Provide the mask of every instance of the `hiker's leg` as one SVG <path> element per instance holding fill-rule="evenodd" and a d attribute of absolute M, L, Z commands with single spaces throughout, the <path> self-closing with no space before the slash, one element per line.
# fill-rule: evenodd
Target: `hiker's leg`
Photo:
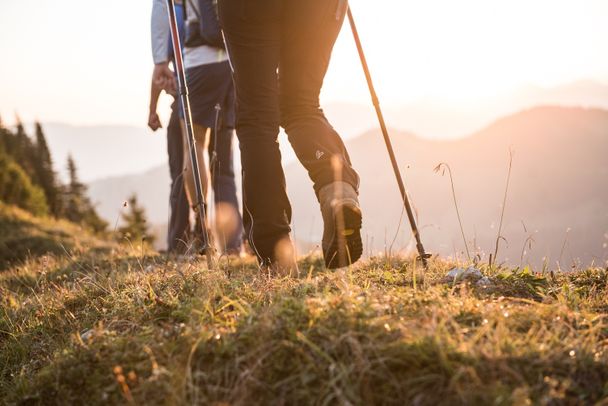
<path fill-rule="evenodd" d="M 334 44 L 343 22 L 347 4 L 344 0 L 285 0 L 280 67 L 280 88 L 281 122 L 299 159 L 306 168 L 313 182 L 316 194 L 324 186 L 336 180 L 343 180 L 358 189 L 359 178 L 352 166 L 342 139 L 327 120 L 320 106 L 319 98 L 322 85 L 329 63 Z"/>
<path fill-rule="evenodd" d="M 274 259 L 275 253 L 275 245 L 290 233 L 291 208 L 286 191 L 285 179 L 281 163 L 281 156 L 277 139 L 279 130 L 279 108 L 277 74 L 280 52 L 281 2 L 276 0 L 219 0 L 220 19 L 226 39 L 236 86 L 238 108 L 237 135 L 239 139 L 241 154 L 243 182 L 243 218 L 247 236 L 253 249 L 261 260 Z"/>
<path fill-rule="evenodd" d="M 320 204 L 324 225 L 322 246 L 325 263 L 328 268 L 337 268 L 349 265 L 358 260 L 362 254 L 361 227 L 362 217 L 357 195 L 359 179 L 352 166 L 343 141 L 327 120 L 320 106 L 319 100 L 320 92 L 329 63 L 334 44 L 343 22 L 347 7 L 347 0 L 284 0 L 285 4 L 280 65 L 280 84 L 281 122 L 299 159 L 308 171 Z"/>
<path fill-rule="evenodd" d="M 168 251 L 179 251 L 186 247 L 187 234 L 189 229 L 189 206 L 184 187 L 183 176 L 184 163 L 183 142 L 177 103 L 176 101 L 172 107 L 172 114 L 167 129 L 167 146 L 169 161 L 169 166 L 171 179 L 170 204 L 170 212 L 167 241 L 168 247 Z"/>
<path fill-rule="evenodd" d="M 216 206 L 216 228 L 218 231 L 218 242 L 223 250 L 228 253 L 240 253 L 243 233 L 242 219 L 240 214 L 236 188 L 233 158 L 233 143 L 234 133 L 233 129 L 227 128 L 221 128 L 216 136 L 215 131 L 211 131 L 210 146 L 209 151 L 212 155 L 215 150 L 215 158 L 211 156 L 211 166 L 212 182 L 214 193 L 214 199 Z"/>
<path fill-rule="evenodd" d="M 194 124 L 194 134 L 196 141 L 196 150 L 199 168 L 199 174 L 203 190 L 203 196 L 204 202 L 206 202 L 209 180 L 209 167 L 208 156 L 206 152 L 209 141 L 209 129 L 198 125 Z M 186 193 L 191 207 L 196 207 L 198 202 L 189 148 L 188 147 L 187 134 L 184 121 L 182 119 L 181 124 L 183 137 L 184 151 L 184 181 Z"/>

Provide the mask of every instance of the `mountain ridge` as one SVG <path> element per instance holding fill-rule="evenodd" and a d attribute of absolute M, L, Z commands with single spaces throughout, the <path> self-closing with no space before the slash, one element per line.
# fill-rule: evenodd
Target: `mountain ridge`
<path fill-rule="evenodd" d="M 466 103 L 450 103 L 424 100 L 399 106 L 383 106 L 387 124 L 399 131 L 408 131 L 422 136 L 426 139 L 443 138 L 462 138 L 480 130 L 497 119 L 537 105 L 555 104 L 563 106 L 592 106 L 608 109 L 608 85 L 598 81 L 580 81 L 564 85 L 546 88 L 531 86 L 481 101 Z M 55 169 L 63 175 L 66 156 L 71 152 L 78 163 L 82 179 L 92 181 L 110 176 L 140 173 L 166 162 L 166 139 L 164 129 L 156 134 L 144 127 L 145 118 L 141 118 L 142 127 L 123 125 L 75 125 L 53 122 L 44 125 L 52 153 L 55 159 Z M 334 126 L 345 139 L 350 139 L 378 126 L 372 104 L 345 102 L 326 102 L 325 112 Z M 296 161 L 295 155 L 287 148 L 283 148 L 284 159 Z"/>
<path fill-rule="evenodd" d="M 528 110 L 495 123 L 469 137 L 458 140 L 412 143 L 412 138 L 393 133 L 393 144 L 411 197 L 418 209 L 423 238 L 433 251 L 442 255 L 454 255 L 453 246 L 458 246 L 456 253 L 462 257 L 464 248 L 455 215 L 449 180 L 432 171 L 441 162 L 448 163 L 453 173 L 458 202 L 468 236 L 469 244 L 486 255 L 492 251 L 496 237 L 509 162 L 509 149 L 515 152 L 507 200 L 504 236 L 508 236 L 510 246 L 502 248 L 503 258 L 519 263 L 522 244 L 532 233 L 537 239 L 536 249 L 530 260 L 538 265 L 543 259 L 558 260 L 563 239 L 569 234 L 572 240 L 568 244 L 574 257 L 589 262 L 595 259 L 603 262 L 606 257 L 605 234 L 608 230 L 608 193 L 603 186 L 608 170 L 602 151 L 608 150 L 608 111 L 597 109 L 548 107 Z M 397 227 L 393 226 L 401 216 L 400 198 L 379 131 L 373 131 L 347 144 L 354 166 L 361 174 L 361 197 L 364 214 L 364 231 L 370 239 L 375 239 L 375 249 L 390 245 Z M 315 241 L 322 231 L 320 223 L 315 201 L 308 190 L 291 188 L 290 193 L 294 207 L 295 226 L 301 230 L 306 218 L 316 217 L 315 225 L 306 227 Z M 311 184 L 304 171 L 296 164 L 286 167 L 288 184 Z M 411 250 L 411 236 L 408 225 L 403 222 L 395 247 Z M 573 143 L 574 137 L 582 137 L 584 142 Z M 542 123 L 531 126 L 538 118 Z M 546 155 L 552 158 L 544 162 Z"/>
<path fill-rule="evenodd" d="M 423 237 L 433 252 L 443 255 L 454 255 L 454 245 L 459 256 L 463 255 L 464 248 L 456 220 L 448 179 L 432 172 L 440 162 L 448 162 L 453 172 L 456 191 L 471 249 L 482 248 L 485 254 L 492 250 L 496 236 L 509 159 L 509 148 L 514 150 L 513 172 L 507 201 L 505 231 L 510 247 L 502 251 L 511 262 L 519 262 L 523 241 L 538 230 L 536 252 L 527 254 L 536 265 L 545 257 L 558 260 L 565 236 L 573 237 L 588 225 L 591 229 L 580 236 L 580 242 L 566 244 L 585 261 L 594 260 L 591 251 L 596 251 L 598 260 L 603 260 L 605 253 L 603 233 L 608 232 L 608 215 L 602 207 L 608 207 L 608 198 L 600 185 L 608 173 L 602 154 L 608 135 L 608 111 L 600 109 L 542 106 L 523 111 L 498 120 L 467 138 L 441 141 L 424 139 L 408 132 L 391 131 L 392 140 L 411 197 L 418 210 Z M 362 185 L 361 197 L 364 210 L 364 237 L 368 242 L 367 254 L 389 247 L 396 233 L 397 239 L 393 248 L 403 250 L 409 246 L 411 237 L 404 217 L 398 234 L 396 225 L 401 216 L 400 199 L 380 132 L 376 130 L 346 141 L 356 169 L 361 173 Z M 114 223 L 122 203 L 132 191 L 140 194 L 141 201 L 149 207 L 150 222 L 160 224 L 167 223 L 169 170 L 159 166 L 142 177 L 119 183 L 119 178 L 91 183 L 91 193 L 106 206 L 98 208 Z M 321 233 L 320 215 L 308 176 L 298 162 L 285 165 L 289 193 L 294 207 L 294 228 L 296 237 L 305 248 L 318 243 Z M 542 163 L 546 154 L 558 154 L 546 163 Z M 384 206 L 378 207 L 377 196 L 383 196 Z M 569 142 L 581 137 L 588 141 L 575 143 Z M 561 165 L 554 160 L 562 160 L 570 164 Z M 580 231 L 566 233 L 569 227 Z M 593 212 L 602 214 L 594 219 Z M 166 185 L 162 191 L 159 185 Z"/>

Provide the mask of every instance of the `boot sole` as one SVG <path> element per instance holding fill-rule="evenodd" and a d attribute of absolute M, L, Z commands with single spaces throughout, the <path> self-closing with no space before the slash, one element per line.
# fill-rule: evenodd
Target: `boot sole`
<path fill-rule="evenodd" d="M 324 253 L 325 265 L 328 269 L 335 269 L 348 266 L 356 262 L 361 257 L 363 249 L 360 230 L 362 226 L 362 214 L 360 208 L 352 205 L 345 204 L 335 209 L 333 218 L 335 231 L 332 239 L 327 249 Z"/>

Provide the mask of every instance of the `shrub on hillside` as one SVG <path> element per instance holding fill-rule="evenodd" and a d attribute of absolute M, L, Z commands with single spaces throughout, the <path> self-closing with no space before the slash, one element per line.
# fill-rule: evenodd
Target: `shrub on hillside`
<path fill-rule="evenodd" d="M 139 205 L 136 194 L 133 194 L 129 199 L 127 204 L 129 208 L 128 212 L 122 214 L 123 226 L 118 230 L 122 238 L 134 242 L 146 242 L 150 244 L 154 244 L 155 236 L 151 234 L 148 228 L 148 223 L 146 217 L 145 209 Z"/>
<path fill-rule="evenodd" d="M 0 200 L 8 204 L 13 204 L 36 215 L 44 215 L 48 214 L 48 207 L 44 193 L 41 188 L 33 184 L 28 176 L 21 167 L 6 155 L 0 153 Z"/>

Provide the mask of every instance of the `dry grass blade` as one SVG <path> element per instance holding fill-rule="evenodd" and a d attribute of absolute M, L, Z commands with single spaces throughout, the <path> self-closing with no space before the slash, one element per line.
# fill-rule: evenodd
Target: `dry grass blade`
<path fill-rule="evenodd" d="M 443 177 L 447 168 L 447 170 L 449 175 L 454 205 L 456 212 L 463 241 L 463 242 L 469 263 L 472 259 L 471 257 L 465 233 L 464 228 L 459 209 L 455 190 L 454 181 L 451 168 L 447 163 L 440 163 L 433 169 L 437 173 L 441 172 Z"/>
<path fill-rule="evenodd" d="M 505 186 L 505 190 L 503 199 L 498 231 L 493 256 L 490 256 L 490 260 L 489 263 L 490 267 L 497 262 L 497 257 L 499 248 L 499 244 L 501 239 L 506 240 L 502 235 L 502 231 L 505 212 L 510 182 L 512 170 L 513 156 L 513 151 L 509 149 L 509 159 L 508 172 Z"/>

